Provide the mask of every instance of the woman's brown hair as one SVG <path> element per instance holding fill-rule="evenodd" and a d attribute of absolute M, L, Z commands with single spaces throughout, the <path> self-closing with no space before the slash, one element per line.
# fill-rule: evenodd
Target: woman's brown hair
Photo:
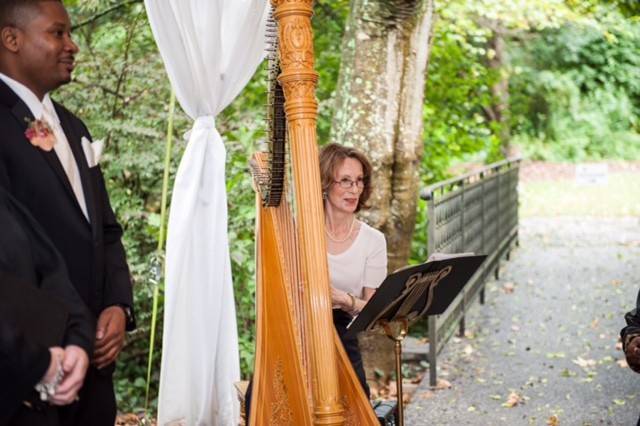
<path fill-rule="evenodd" d="M 332 143 L 325 146 L 321 149 L 319 158 L 320 168 L 321 183 L 323 194 L 327 194 L 334 183 L 335 185 L 335 175 L 338 169 L 347 158 L 353 158 L 361 163 L 363 171 L 363 178 L 364 186 L 355 211 L 357 212 L 366 207 L 366 203 L 370 197 L 372 189 L 370 185 L 371 181 L 372 167 L 369 161 L 363 153 L 354 148 L 348 147 L 336 143 Z"/>

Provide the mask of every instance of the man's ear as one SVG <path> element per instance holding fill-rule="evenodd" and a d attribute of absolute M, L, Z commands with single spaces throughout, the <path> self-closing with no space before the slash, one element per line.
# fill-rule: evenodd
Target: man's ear
<path fill-rule="evenodd" d="M 17 53 L 19 51 L 20 41 L 20 31 L 18 28 L 10 26 L 4 26 L 0 31 L 0 42 L 3 47 L 13 53 Z"/>

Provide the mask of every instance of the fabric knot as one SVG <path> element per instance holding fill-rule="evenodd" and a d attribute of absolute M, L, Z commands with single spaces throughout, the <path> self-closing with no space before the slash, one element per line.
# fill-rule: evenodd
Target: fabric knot
<path fill-rule="evenodd" d="M 206 132 L 208 131 L 212 131 L 216 129 L 215 124 L 215 117 L 211 115 L 202 116 L 197 118 L 194 123 L 191 129 L 184 134 L 184 140 L 188 142 L 190 138 L 193 131 L 202 131 Z"/>
<path fill-rule="evenodd" d="M 198 117 L 195 121 L 193 128 L 195 130 L 211 130 L 215 129 L 215 117 L 211 115 L 207 115 L 207 116 Z"/>

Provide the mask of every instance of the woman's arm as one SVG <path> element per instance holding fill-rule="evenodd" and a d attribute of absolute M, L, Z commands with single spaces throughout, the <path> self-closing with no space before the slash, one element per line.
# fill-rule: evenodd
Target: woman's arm
<path fill-rule="evenodd" d="M 354 316 L 360 313 L 363 308 L 375 293 L 377 289 L 365 287 L 363 289 L 363 298 L 360 298 L 354 295 L 332 287 L 332 302 L 337 305 L 343 310 Z"/>

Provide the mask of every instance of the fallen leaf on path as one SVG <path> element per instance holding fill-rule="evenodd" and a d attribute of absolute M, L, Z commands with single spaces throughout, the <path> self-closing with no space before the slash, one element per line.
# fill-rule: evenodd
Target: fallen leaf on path
<path fill-rule="evenodd" d="M 555 415 L 551 415 L 547 421 L 547 426 L 559 426 L 559 418 Z"/>
<path fill-rule="evenodd" d="M 413 377 L 410 379 L 410 383 L 417 384 L 421 383 L 421 382 L 424 377 L 424 373 L 417 373 L 415 377 Z"/>
<path fill-rule="evenodd" d="M 576 357 L 578 358 L 571 361 L 584 369 L 596 367 L 596 361 L 592 359 L 584 359 L 581 357 Z"/>
<path fill-rule="evenodd" d="M 474 351 L 473 347 L 470 345 L 466 345 L 463 351 L 466 356 L 470 356 Z"/>
<path fill-rule="evenodd" d="M 391 381 L 388 386 L 389 397 L 390 396 L 396 396 L 397 394 L 397 388 L 396 383 L 395 381 Z"/>
<path fill-rule="evenodd" d="M 501 405 L 508 408 L 511 408 L 517 405 L 524 403 L 524 399 L 522 396 L 515 392 L 511 392 L 507 398 L 506 402 Z"/>
<path fill-rule="evenodd" d="M 608 355 L 604 357 L 603 357 L 601 361 L 600 362 L 601 364 L 608 363 L 612 363 L 614 362 L 614 358 L 612 356 Z"/>
<path fill-rule="evenodd" d="M 417 394 L 415 398 L 424 400 L 433 398 L 434 396 L 435 398 L 435 393 L 431 391 L 424 391 L 426 392 L 421 392 L 418 394 Z"/>
<path fill-rule="evenodd" d="M 449 389 L 452 388 L 452 384 L 448 381 L 444 379 L 438 379 L 437 383 L 435 387 L 432 387 L 432 389 L 437 390 Z"/>
<path fill-rule="evenodd" d="M 370 391 L 373 399 L 374 398 L 388 399 L 390 395 L 389 388 L 388 386 L 384 385 L 380 385 L 378 386 L 370 386 Z"/>
<path fill-rule="evenodd" d="M 504 284 L 502 288 L 504 293 L 506 294 L 510 294 L 514 292 L 515 288 L 515 286 L 513 282 L 508 282 Z"/>
<path fill-rule="evenodd" d="M 123 415 L 117 417 L 116 422 L 116 426 L 137 426 L 141 424 L 141 422 L 138 416 L 132 413 Z"/>

